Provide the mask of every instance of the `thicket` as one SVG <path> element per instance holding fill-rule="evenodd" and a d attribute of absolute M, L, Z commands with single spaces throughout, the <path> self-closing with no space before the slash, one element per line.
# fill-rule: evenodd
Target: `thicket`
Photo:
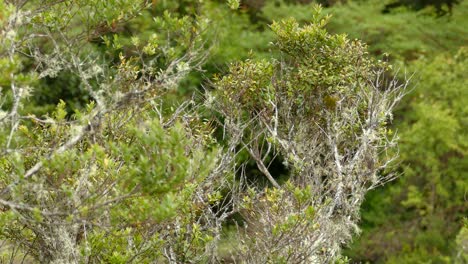
<path fill-rule="evenodd" d="M 312 1 L 126 1 L 62 1 L 4 0 L 0 2 L 0 84 L 2 96 L 0 118 L 0 211 L 0 232 L 2 260 L 50 262 L 104 262 L 108 263 L 139 262 L 197 263 L 231 261 L 251 263 L 348 262 L 342 251 L 354 261 L 385 263 L 462 263 L 467 260 L 468 237 L 461 218 L 467 215 L 466 199 L 467 85 L 467 1 L 461 1 L 450 7 L 423 1 L 382 11 L 393 1 L 318 1 L 329 7 L 320 12 Z M 408 76 L 414 73 L 410 92 L 392 115 L 393 104 L 400 99 Z M 384 169 L 397 156 L 399 165 Z M 395 149 L 395 130 L 401 142 Z M 379 186 L 399 176 L 383 187 Z"/>
<path fill-rule="evenodd" d="M 359 209 L 366 192 L 389 180 L 393 174 L 380 174 L 395 159 L 391 151 L 397 140 L 386 127 L 392 119 L 392 111 L 405 92 L 406 85 L 385 77 L 390 67 L 387 63 L 370 58 L 362 42 L 326 32 L 327 18 L 317 6 L 311 12 L 311 23 L 301 25 L 292 18 L 271 23 L 272 53 L 263 59 L 249 58 L 231 62 L 226 72 L 215 76 L 204 88 L 193 89 L 198 73 L 203 71 L 216 35 L 210 25 L 210 11 L 199 1 L 184 1 L 159 4 L 143 1 L 24 1 L 1 1 L 2 104 L 0 135 L 2 154 L 0 161 L 0 238 L 3 243 L 3 253 L 8 261 L 52 263 L 150 263 L 154 262 L 183 263 L 219 262 L 228 255 L 236 261 L 248 263 L 283 263 L 298 262 L 319 263 L 341 261 L 341 249 L 358 230 Z M 223 229 L 235 214 L 239 218 L 231 250 L 222 254 L 219 249 Z M 280 158 L 287 170 L 286 177 L 280 181 L 272 175 L 269 163 Z M 245 165 L 253 161 L 268 184 L 258 184 L 250 179 Z M 239 3 L 229 0 L 231 8 L 236 9 Z M 52 111 L 48 105 L 58 102 Z"/>

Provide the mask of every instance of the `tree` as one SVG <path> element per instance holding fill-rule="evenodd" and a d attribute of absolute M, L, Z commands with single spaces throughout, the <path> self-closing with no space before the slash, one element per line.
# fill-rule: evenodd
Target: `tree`
<path fill-rule="evenodd" d="M 50 263 L 134 262 L 139 263 L 162 262 L 174 263 L 219 262 L 218 249 L 222 227 L 233 214 L 240 213 L 250 227 L 240 226 L 238 236 L 244 241 L 233 254 L 236 259 L 248 262 L 277 261 L 330 262 L 339 257 L 340 248 L 357 228 L 358 210 L 365 193 L 392 177 L 377 174 L 393 159 L 384 155 L 395 143 L 386 127 L 394 106 L 402 98 L 404 85 L 382 79 L 389 65 L 367 58 L 365 45 L 341 35 L 330 35 L 323 28 L 327 21 L 316 8 L 313 23 L 302 27 L 292 19 L 272 24 L 281 58 L 261 61 L 248 60 L 232 64 L 228 75 L 214 79 L 213 89 L 201 98 L 193 97 L 180 99 L 174 108 L 172 93 L 191 72 L 200 70 L 208 54 L 205 39 L 208 22 L 199 11 L 202 7 L 199 1 L 180 1 L 176 12 L 156 12 L 154 34 L 126 36 L 122 28 L 132 24 L 151 4 L 144 1 L 0 1 L 2 73 L 0 83 L 4 94 L 0 122 L 0 143 L 2 147 L 0 162 L 0 235 L 11 258 Z M 77 87 L 90 98 L 87 107 L 68 112 L 64 101 L 46 116 L 36 116 L 37 106 L 28 105 L 28 97 L 43 78 L 55 78 L 64 73 L 77 79 Z M 245 149 L 271 184 L 268 189 L 248 184 L 238 158 Z M 278 182 L 269 171 L 266 161 L 272 155 L 281 155 L 291 172 L 287 182 Z M 223 129 L 224 139 L 217 139 L 213 131 L 218 128 Z"/>
<path fill-rule="evenodd" d="M 324 30 L 328 17 L 322 18 L 317 8 L 312 24 L 301 27 L 292 19 L 274 23 L 271 27 L 276 35 L 275 47 L 281 52 L 280 60 L 260 61 L 249 60 L 231 65 L 229 74 L 216 81 L 215 106 L 226 118 L 225 125 L 229 133 L 237 136 L 242 135 L 242 145 L 250 154 L 274 189 L 248 200 L 246 217 L 255 227 L 255 237 L 244 247 L 247 262 L 257 263 L 281 260 L 286 261 L 329 262 L 339 255 L 340 249 L 358 228 L 359 208 L 366 192 L 390 179 L 391 175 L 379 176 L 378 172 L 384 169 L 393 158 L 380 158 L 394 142 L 384 124 L 391 118 L 391 110 L 403 94 L 402 86 L 393 81 L 386 83 L 383 77 L 387 64 L 367 58 L 365 47 L 361 42 L 348 40 L 344 35 L 330 35 Z M 282 156 L 290 171 L 289 179 L 283 187 L 273 178 L 266 163 L 270 154 Z"/>
<path fill-rule="evenodd" d="M 196 261 L 207 257 L 201 251 L 209 251 L 210 227 L 218 222 L 212 222 L 208 198 L 212 193 L 210 189 L 224 186 L 215 184 L 219 175 L 215 165 L 219 155 L 215 147 L 210 147 L 208 126 L 184 110 L 190 106 L 190 102 L 185 102 L 175 111 L 160 111 L 161 105 L 157 103 L 191 71 L 199 66 L 205 54 L 199 35 L 205 25 L 187 16 L 176 17 L 166 12 L 154 20 L 160 30 L 146 40 L 134 35 L 130 46 L 120 42 L 118 33 L 109 37 L 106 33 L 115 31 L 123 22 L 132 18 L 145 7 L 146 3 L 131 1 L 105 2 L 101 1 L 55 2 L 18 1 L 13 3 L 2 2 L 3 8 L 2 41 L 3 67 L 10 70 L 3 81 L 5 96 L 1 138 L 2 150 L 1 168 L 2 194 L 1 235 L 14 254 L 27 256 L 44 263 L 112 262 L 146 262 L 163 258 L 173 261 L 191 258 Z M 80 86 L 92 99 L 85 109 L 77 109 L 71 117 L 61 102 L 50 116 L 39 117 L 21 111 L 36 78 L 56 77 L 65 71 L 79 78 Z M 102 54 L 93 42 L 102 35 L 106 53 Z"/>

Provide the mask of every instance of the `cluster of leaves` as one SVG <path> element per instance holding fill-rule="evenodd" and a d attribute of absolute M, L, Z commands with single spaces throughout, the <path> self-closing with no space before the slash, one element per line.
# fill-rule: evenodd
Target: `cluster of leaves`
<path fill-rule="evenodd" d="M 212 205 L 218 198 L 216 188 L 223 188 L 217 182 L 220 175 L 215 169 L 219 165 L 219 150 L 212 142 L 210 125 L 188 110 L 194 103 L 186 102 L 176 109 L 167 107 L 158 101 L 169 104 L 168 95 L 190 71 L 197 69 L 204 56 L 201 36 L 203 20 L 195 25 L 189 16 L 172 16 L 167 12 L 154 20 L 157 30 L 148 38 L 133 37 L 130 42 L 122 41 L 117 33 L 119 26 L 138 15 L 147 3 L 131 1 L 110 1 L 48 2 L 24 1 L 9 3 L 2 1 L 1 66 L 8 73 L 2 76 L 2 108 L 0 142 L 2 146 L 0 162 L 1 210 L 0 238 L 3 242 L 1 252 L 9 257 L 9 261 L 38 261 L 44 263 L 107 263 L 168 261 L 206 261 L 214 256 L 211 243 L 220 223 L 213 223 Z M 35 92 L 44 93 L 50 88 L 43 79 L 53 80 L 62 75 L 62 80 L 76 80 L 78 85 L 69 89 L 77 89 L 88 95 L 88 105 L 71 113 L 62 100 L 53 112 L 49 112 L 28 101 L 28 95 Z M 95 44 L 95 39 L 101 37 L 102 43 Z M 104 53 L 98 45 L 106 46 Z"/>
<path fill-rule="evenodd" d="M 467 33 L 465 28 L 468 2 L 462 1 L 455 7 L 451 15 L 439 18 L 435 18 L 430 8 L 423 9 L 417 12 L 400 11 L 382 15 L 381 11 L 384 7 L 386 1 L 363 0 L 365 1 L 348 1 L 344 4 L 338 4 L 324 10 L 324 12 L 333 16 L 326 28 L 332 32 L 346 34 L 353 39 L 360 39 L 369 45 L 370 54 L 382 59 L 387 53 L 395 61 L 411 61 L 423 57 L 429 57 L 442 52 L 455 51 L 461 46 L 465 45 L 467 41 L 466 37 Z M 262 21 L 257 23 L 270 23 L 274 20 L 287 18 L 291 16 L 302 22 L 311 22 L 312 3 L 301 5 L 289 4 L 285 1 L 272 1 L 266 3 L 258 16 L 262 16 Z"/>
<path fill-rule="evenodd" d="M 203 255 L 191 250 L 210 240 L 209 231 L 202 234 L 195 227 L 183 230 L 168 224 L 176 220 L 190 225 L 200 212 L 192 203 L 194 193 L 213 168 L 217 153 L 215 149 L 205 149 L 208 144 L 201 138 L 193 138 L 189 135 L 191 128 L 180 123 L 165 128 L 155 114 L 122 112 L 110 114 L 103 118 L 99 134 L 89 135 L 72 148 L 45 160 L 42 155 L 61 145 L 73 128 L 70 122 L 79 122 L 83 120 L 65 121 L 66 111 L 62 102 L 58 107 L 53 117 L 48 120 L 49 124 L 37 122 L 31 126 L 20 126 L 17 140 L 23 143 L 20 149 L 25 151 L 3 156 L 1 164 L 2 176 L 2 187 L 15 182 L 9 193 L 8 201 L 2 200 L 3 208 L 10 208 L 2 216 L 1 236 L 20 248 L 39 261 L 73 262 L 78 261 L 119 263 L 131 261 L 143 262 L 160 258 L 165 247 L 184 237 L 188 239 L 185 248 L 176 248 L 177 253 Z M 43 160 L 43 167 L 37 174 L 24 179 L 25 172 L 39 160 Z"/>
<path fill-rule="evenodd" d="M 281 59 L 261 60 L 249 59 L 239 63 L 232 63 L 228 75 L 215 80 L 215 91 L 213 97 L 217 99 L 213 107 L 226 117 L 226 128 L 231 135 L 242 135 L 243 144 L 261 171 L 275 188 L 280 189 L 280 184 L 276 181 L 265 163 L 271 151 L 283 157 L 290 174 L 290 184 L 300 188 L 311 188 L 310 206 L 318 211 L 315 220 L 315 230 L 311 230 L 299 223 L 277 240 L 265 234 L 277 230 L 259 226 L 255 229 L 266 230 L 264 234 L 258 232 L 256 240 L 247 246 L 251 250 L 244 256 L 256 263 L 268 261 L 268 257 L 252 252 L 269 252 L 270 257 L 279 254 L 288 259 L 325 262 L 330 261 L 339 254 L 341 244 L 346 242 L 356 229 L 355 221 L 359 220 L 358 211 L 365 192 L 387 180 L 376 173 L 388 165 L 391 157 L 378 158 L 378 153 L 384 153 L 393 143 L 385 128 L 386 122 L 391 119 L 391 111 L 402 94 L 401 87 L 394 82 L 387 83 L 379 79 L 388 68 L 386 63 L 368 58 L 365 45 L 358 41 L 350 41 L 343 35 L 331 35 L 325 29 L 328 17 L 321 16 L 320 8 L 316 8 L 312 17 L 313 23 L 301 26 L 294 18 L 275 23 L 270 26 L 277 37 L 273 44 L 280 54 Z M 298 219 L 298 212 L 293 210 L 295 202 L 291 194 L 286 193 L 280 197 L 285 205 L 281 210 L 282 217 L 270 214 L 269 207 L 255 208 L 261 215 L 272 219 L 258 221 L 265 224 L 273 222 L 283 223 L 279 219 Z M 304 214 L 308 207 L 298 209 Z M 290 243 L 288 247 L 278 246 Z"/>

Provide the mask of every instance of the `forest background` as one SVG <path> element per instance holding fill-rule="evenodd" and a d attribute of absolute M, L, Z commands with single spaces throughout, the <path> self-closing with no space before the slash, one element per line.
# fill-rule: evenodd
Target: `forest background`
<path fill-rule="evenodd" d="M 359 39 L 368 44 L 371 56 L 392 63 L 395 75 L 402 80 L 411 75 L 410 92 L 398 106 L 392 126 L 399 136 L 398 178 L 368 193 L 361 210 L 362 220 L 359 225 L 362 231 L 344 251 L 350 262 L 377 263 L 450 263 L 468 260 L 468 225 L 467 220 L 468 162 L 466 158 L 468 141 L 468 1 L 431 1 L 325 0 L 319 1 L 297 0 L 244 0 L 234 12 L 225 1 L 205 0 L 201 7 L 205 16 L 209 18 L 213 30 L 208 36 L 214 43 L 203 65 L 203 72 L 191 73 L 176 90 L 172 91 L 168 98 L 175 101 L 197 91 L 201 91 L 208 80 L 227 71 L 229 63 L 240 60 L 268 58 L 271 54 L 270 43 L 275 39 L 269 25 L 276 20 L 293 16 L 302 24 L 312 21 L 310 13 L 317 1 L 324 6 L 324 13 L 333 16 L 326 28 L 333 33 L 345 33 L 352 39 Z M 90 95 L 83 92 L 77 79 L 67 73 L 41 79 L 24 112 L 33 111 L 38 116 L 53 112 L 62 99 L 69 114 L 77 109 L 85 109 Z M 145 38 L 152 34 L 151 16 L 140 16 L 136 24 L 120 25 L 115 31 L 125 32 L 129 36 L 136 32 Z M 188 13 L 193 6 L 190 1 L 155 1 L 155 12 Z M 280 178 L 282 173 L 287 174 L 280 161 L 271 165 L 277 169 L 275 177 Z M 247 173 L 255 176 L 262 174 L 251 161 Z M 222 246 L 229 248 L 229 227 L 225 227 L 227 238 Z M 0 84 L 7 83 L 6 70 L 0 76 Z M 120 41 L 126 45 L 134 40 L 124 37 Z"/>

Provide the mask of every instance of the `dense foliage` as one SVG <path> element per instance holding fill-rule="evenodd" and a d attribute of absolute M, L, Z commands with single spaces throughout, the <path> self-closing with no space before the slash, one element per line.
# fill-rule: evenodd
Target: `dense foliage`
<path fill-rule="evenodd" d="M 388 263 L 465 263 L 468 259 L 468 227 L 466 199 L 467 183 L 468 50 L 468 1 L 286 0 L 169 1 L 97 0 L 64 1 L 0 0 L 0 261 L 51 263 L 336 263 L 355 262 Z M 402 99 L 411 74 L 410 90 L 394 113 L 395 104 Z"/>

